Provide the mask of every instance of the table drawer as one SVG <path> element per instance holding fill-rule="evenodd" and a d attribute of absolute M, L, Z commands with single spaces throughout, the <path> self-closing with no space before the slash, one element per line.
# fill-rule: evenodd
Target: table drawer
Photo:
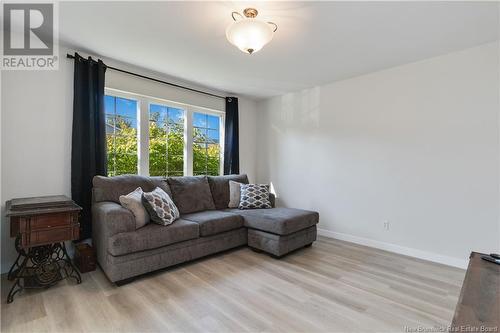
<path fill-rule="evenodd" d="M 43 245 L 65 241 L 71 240 L 75 240 L 79 238 L 79 224 L 71 224 L 73 225 L 58 227 L 47 227 L 43 229 L 33 230 L 29 233 L 23 234 L 22 241 L 23 246 L 36 246 Z"/>
<path fill-rule="evenodd" d="M 73 220 L 73 214 L 69 212 L 64 212 L 60 213 L 43 214 L 35 216 L 30 218 L 30 226 L 32 230 L 50 228 L 54 227 L 69 226 L 75 222 L 77 222 Z"/>

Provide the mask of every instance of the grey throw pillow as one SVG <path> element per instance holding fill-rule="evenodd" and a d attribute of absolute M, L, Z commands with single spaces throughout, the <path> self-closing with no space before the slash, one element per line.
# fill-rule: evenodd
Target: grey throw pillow
<path fill-rule="evenodd" d="M 268 208 L 272 208 L 269 198 L 269 186 L 264 184 L 240 184 L 240 192 L 241 190 L 240 198 L 239 209 L 251 209 Z"/>
<path fill-rule="evenodd" d="M 212 176 L 207 176 L 211 192 L 215 206 L 217 210 L 227 209 L 230 198 L 230 192 L 229 181 L 233 181 L 246 184 L 250 183 L 246 174 L 237 175 L 233 174 L 234 175 Z M 173 201 L 176 202 L 175 196 Z"/>
<path fill-rule="evenodd" d="M 119 200 L 121 205 L 132 212 L 135 218 L 136 225 L 136 229 L 140 228 L 146 225 L 150 221 L 150 217 L 148 213 L 143 205 L 142 200 L 143 190 L 139 187 L 132 192 L 126 195 L 119 196 Z"/>
<path fill-rule="evenodd" d="M 243 183 L 238 182 L 230 180 L 229 183 L 229 201 L 228 208 L 238 208 L 240 203 L 240 196 L 241 192 L 240 187 Z"/>
<path fill-rule="evenodd" d="M 185 177 L 169 177 L 167 180 L 173 195 L 172 198 L 181 213 L 186 214 L 207 210 L 212 210 L 216 209 L 213 199 L 210 187 L 206 176 L 187 176 Z"/>
<path fill-rule="evenodd" d="M 142 200 L 144 205 L 149 213 L 152 221 L 158 224 L 163 225 L 167 225 L 171 224 L 180 217 L 179 211 L 172 200 L 165 191 L 158 187 L 151 192 L 144 192 L 142 196 Z"/>

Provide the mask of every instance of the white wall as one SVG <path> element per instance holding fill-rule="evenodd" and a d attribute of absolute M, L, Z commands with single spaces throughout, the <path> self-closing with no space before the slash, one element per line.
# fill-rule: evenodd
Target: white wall
<path fill-rule="evenodd" d="M 462 267 L 471 251 L 498 252 L 500 247 L 499 204 L 499 44 L 493 43 L 430 59 L 266 100 L 258 104 L 259 151 L 258 178 L 260 182 L 272 182 L 278 194 L 281 205 L 320 211 L 320 228 L 327 234 Z M 384 220 L 389 221 L 389 231 L 384 230 Z"/>
<path fill-rule="evenodd" d="M 1 207 L 1 272 L 6 272 L 15 259 L 13 240 L 9 236 L 9 226 L 4 215 L 5 201 L 15 197 L 36 196 L 58 194 L 70 195 L 70 171 L 73 83 L 73 61 L 66 58 L 67 49 L 61 47 L 59 71 L 1 71 L 1 78 Z M 254 138 L 256 102 L 239 96 L 240 112 L 240 134 L 242 139 L 240 143 L 241 165 L 241 173 L 248 173 L 251 179 L 255 179 L 256 167 L 254 162 L 255 142 Z M 199 106 L 214 107 L 223 102 L 205 99 L 194 93 L 190 95 L 166 86 L 164 90 L 172 93 L 164 95 L 174 100 L 179 96 L 183 102 Z M 144 74 L 171 81 L 169 77 L 105 59 L 105 63 Z M 222 95 L 226 93 L 211 91 Z M 189 85 L 194 88 L 206 88 Z"/>

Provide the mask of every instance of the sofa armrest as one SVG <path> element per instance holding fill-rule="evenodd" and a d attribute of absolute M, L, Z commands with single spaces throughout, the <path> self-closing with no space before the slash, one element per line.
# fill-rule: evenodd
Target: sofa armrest
<path fill-rule="evenodd" d="M 93 230 L 104 234 L 108 237 L 123 232 L 135 231 L 135 217 L 131 211 L 114 202 L 107 202 L 94 203 L 92 207 L 92 217 Z"/>
<path fill-rule="evenodd" d="M 108 251 L 107 246 L 109 238 L 114 235 L 119 233 L 135 231 L 135 218 L 132 212 L 118 204 L 114 202 L 105 201 L 92 204 L 92 225 L 93 245 L 96 251 L 98 262 L 103 266 L 107 266 L 107 257 Z"/>

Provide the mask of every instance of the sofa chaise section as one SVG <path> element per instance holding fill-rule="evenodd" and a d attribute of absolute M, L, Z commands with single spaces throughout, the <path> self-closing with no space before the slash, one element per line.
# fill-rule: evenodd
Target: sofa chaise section
<path fill-rule="evenodd" d="M 319 214 L 316 212 L 298 209 L 279 207 L 280 208 L 241 210 L 226 210 L 229 212 L 242 215 L 244 219 L 244 225 L 249 228 L 263 231 L 279 235 L 287 235 L 307 228 L 316 225 L 319 220 Z"/>
<path fill-rule="evenodd" d="M 316 225 L 319 221 L 319 214 L 316 212 L 298 209 L 280 208 L 245 210 L 237 210 L 231 209 L 226 211 L 241 214 L 244 220 L 244 224 L 248 229 L 248 246 L 254 250 L 263 251 L 277 257 L 280 257 L 300 248 L 311 245 L 316 239 L 317 232 Z"/>

